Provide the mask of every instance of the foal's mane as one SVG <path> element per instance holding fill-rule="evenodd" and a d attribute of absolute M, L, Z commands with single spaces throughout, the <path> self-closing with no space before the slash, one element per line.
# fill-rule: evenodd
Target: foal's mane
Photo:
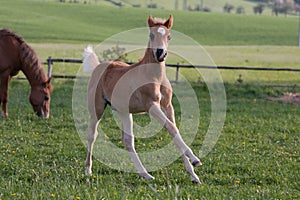
<path fill-rule="evenodd" d="M 154 17 L 156 18 L 153 18 L 155 27 L 156 26 L 159 26 L 164 25 L 164 24 L 167 20 L 166 19 L 158 18 Z"/>
<path fill-rule="evenodd" d="M 12 31 L 11 31 L 7 29 L 4 29 L 0 30 L 0 38 L 4 36 L 12 37 L 14 39 L 19 43 L 19 47 L 20 59 L 22 63 L 22 71 L 30 70 L 32 75 L 35 77 L 30 77 L 42 82 L 46 82 L 47 78 L 45 73 L 43 69 L 39 58 L 35 51 L 27 44 L 23 38 Z"/>

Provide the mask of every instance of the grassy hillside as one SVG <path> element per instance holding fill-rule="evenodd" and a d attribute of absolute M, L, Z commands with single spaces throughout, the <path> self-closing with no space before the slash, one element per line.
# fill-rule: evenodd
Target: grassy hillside
<path fill-rule="evenodd" d="M 186 4 L 184 4 L 184 0 L 163 0 L 165 1 L 157 0 L 142 0 L 144 1 L 138 0 L 117 0 L 113 2 L 122 3 L 122 6 L 127 7 L 132 7 L 137 6 L 141 8 L 146 8 L 151 4 L 156 5 L 157 9 L 176 10 L 185 10 L 189 8 L 193 9 L 200 4 L 200 0 L 190 0 L 186 1 Z M 217 13 L 223 12 L 223 8 L 226 3 L 228 3 L 234 6 L 232 13 L 235 13 L 237 7 L 241 6 L 245 9 L 245 14 L 254 14 L 253 9 L 253 7 L 257 5 L 256 3 L 252 1 L 242 0 L 204 0 L 202 5 L 206 8 L 209 8 L 211 12 L 219 12 Z M 89 4 L 98 5 L 115 6 L 114 4 L 109 2 L 106 0 L 77 0 L 78 3 L 85 3 Z M 271 15 L 271 9 L 269 8 L 265 8 L 263 14 L 270 15 Z M 49 0 L 55 2 L 60 1 L 58 0 Z M 67 3 L 71 1 L 66 0 Z"/>
<path fill-rule="evenodd" d="M 141 27 L 145 27 L 147 18 L 150 13 L 155 16 L 162 17 L 167 17 L 171 12 L 175 18 L 174 29 L 183 33 L 191 37 L 203 45 L 282 45 L 293 46 L 297 45 L 297 36 L 298 22 L 297 18 L 290 17 L 252 16 L 229 14 L 202 13 L 164 10 L 155 10 L 131 8 L 119 8 L 102 4 L 98 5 L 86 4 L 75 4 L 52 2 L 24 0 L 2 0 L 0 10 L 0 28 L 6 27 L 16 31 L 30 42 L 37 42 L 42 43 L 46 42 L 77 43 L 97 43 L 114 34 L 135 28 Z"/>

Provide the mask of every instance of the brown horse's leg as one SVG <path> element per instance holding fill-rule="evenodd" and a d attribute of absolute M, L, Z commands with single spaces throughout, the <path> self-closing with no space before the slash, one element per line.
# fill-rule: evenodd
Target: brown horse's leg
<path fill-rule="evenodd" d="M 127 150 L 129 151 L 131 159 L 135 166 L 140 176 L 144 177 L 145 179 L 150 180 L 154 179 L 154 177 L 149 174 L 148 173 L 142 164 L 136 152 L 134 145 L 133 125 L 133 123 L 132 114 L 128 113 L 119 113 L 122 123 L 122 140 Z"/>
<path fill-rule="evenodd" d="M 4 117 L 8 117 L 8 111 L 7 107 L 8 97 L 8 85 L 11 78 L 10 76 L 2 76 L 0 82 L 0 106 L 2 103 L 2 111 L 1 116 Z"/>
<path fill-rule="evenodd" d="M 90 123 L 88 129 L 88 150 L 86 159 L 85 163 L 86 171 L 86 175 L 91 175 L 92 173 L 92 153 L 94 144 L 98 135 L 97 127 L 105 109 L 106 105 L 106 103 L 104 99 L 96 99 L 95 104 L 93 105 L 97 105 L 94 110 L 93 113 L 90 113 Z"/>

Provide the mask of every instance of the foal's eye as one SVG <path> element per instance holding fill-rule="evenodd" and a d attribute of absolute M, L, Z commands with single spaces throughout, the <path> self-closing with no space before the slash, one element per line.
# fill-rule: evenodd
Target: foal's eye
<path fill-rule="evenodd" d="M 172 39 L 171 34 L 170 36 L 169 34 L 167 39 L 170 40 Z"/>
<path fill-rule="evenodd" d="M 155 35 L 153 33 L 150 33 L 150 38 L 153 42 Z"/>

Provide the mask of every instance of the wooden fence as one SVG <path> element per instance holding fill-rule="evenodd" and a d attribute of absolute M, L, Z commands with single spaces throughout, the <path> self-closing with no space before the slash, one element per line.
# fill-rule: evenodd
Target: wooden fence
<path fill-rule="evenodd" d="M 171 67 L 176 68 L 175 81 L 176 82 L 178 82 L 180 68 L 188 68 L 209 69 L 213 69 L 234 70 L 243 70 L 262 71 L 277 71 L 296 72 L 300 72 L 300 68 L 274 68 L 258 67 L 238 66 L 212 66 L 196 65 L 198 66 L 190 65 L 182 65 L 178 63 L 176 64 L 166 64 L 167 67 Z M 52 75 L 52 72 L 53 64 L 57 62 L 70 63 L 76 63 L 81 64 L 83 60 L 77 59 L 65 59 L 48 57 L 47 61 L 48 69 L 48 75 L 49 77 L 60 78 L 73 79 L 78 78 L 77 76 L 63 75 Z M 127 63 L 130 64 L 134 64 L 132 63 Z"/>

